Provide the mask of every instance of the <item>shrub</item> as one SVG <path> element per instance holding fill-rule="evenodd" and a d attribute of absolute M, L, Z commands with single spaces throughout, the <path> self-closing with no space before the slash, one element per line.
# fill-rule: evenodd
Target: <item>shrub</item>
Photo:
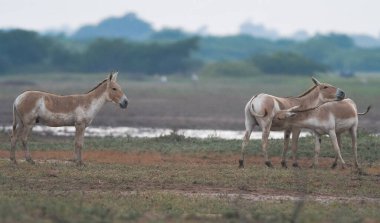
<path fill-rule="evenodd" d="M 246 77 L 253 76 L 261 74 L 261 73 L 257 68 L 255 65 L 246 62 L 240 61 L 228 61 L 226 62 L 218 62 L 205 65 L 201 71 L 201 75 L 214 76 L 235 77 Z"/>

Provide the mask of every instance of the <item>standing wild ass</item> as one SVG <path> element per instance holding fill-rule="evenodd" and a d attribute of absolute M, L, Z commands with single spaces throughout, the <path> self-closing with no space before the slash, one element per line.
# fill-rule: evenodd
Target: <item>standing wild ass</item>
<path fill-rule="evenodd" d="M 81 150 L 83 146 L 85 128 L 90 125 L 95 116 L 107 101 L 111 101 L 120 105 L 124 110 L 128 104 L 128 100 L 118 83 L 116 81 L 118 72 L 112 72 L 109 76 L 86 94 L 82 94 L 63 96 L 53 94 L 39 91 L 27 91 L 19 95 L 15 100 L 13 106 L 13 129 L 11 137 L 11 143 L 10 160 L 16 164 L 15 150 L 18 139 L 21 138 L 22 143 L 25 154 L 26 161 L 33 164 L 34 162 L 31 157 L 27 143 L 28 135 L 35 124 L 38 123 L 53 127 L 64 126 L 75 126 L 76 130 L 75 137 L 75 160 L 78 165 L 82 165 Z"/>
<path fill-rule="evenodd" d="M 341 134 L 346 131 L 349 131 L 352 143 L 352 149 L 354 153 L 354 162 L 355 168 L 359 169 L 359 166 L 357 158 L 357 137 L 358 115 L 365 115 L 370 110 L 371 106 L 368 107 L 366 112 L 358 114 L 356 105 L 352 100 L 347 98 L 341 101 L 328 102 L 316 107 L 315 109 L 309 109 L 306 111 L 298 110 L 298 106 L 285 110 L 280 111 L 276 114 L 275 119 L 284 120 L 288 125 L 299 128 L 306 128 L 314 131 L 315 139 L 315 155 L 312 167 L 318 166 L 318 159 L 320 151 L 321 135 L 328 134 L 332 142 L 336 155 L 332 168 L 335 168 L 337 164 L 337 159 L 339 158 L 343 169 L 345 164 L 340 152 L 341 146 Z M 287 150 L 282 153 L 286 154 Z M 294 153 L 292 157 L 295 157 Z M 297 162 L 295 159 L 293 162 Z"/>
<path fill-rule="evenodd" d="M 284 130 L 284 150 L 287 150 L 289 142 L 290 134 L 292 132 L 292 149 L 294 152 L 297 148 L 298 139 L 300 132 L 300 128 L 291 125 L 283 120 L 274 119 L 274 118 L 278 111 L 288 109 L 297 106 L 303 110 L 315 107 L 327 101 L 336 100 L 341 100 L 345 98 L 345 93 L 340 89 L 328 84 L 319 82 L 317 79 L 313 78 L 314 86 L 298 97 L 278 97 L 262 93 L 251 98 L 245 106 L 245 127 L 246 129 L 242 145 L 241 158 L 239 161 L 239 167 L 244 168 L 244 160 L 245 148 L 248 144 L 251 133 L 254 127 L 257 125 L 262 129 L 262 148 L 265 160 L 265 164 L 269 167 L 273 167 L 268 157 L 267 151 L 268 143 L 268 138 L 271 130 L 279 131 L 280 130 Z M 285 155 L 283 152 L 282 163 L 283 167 L 286 167 Z M 296 162 L 293 166 L 299 166 Z"/>

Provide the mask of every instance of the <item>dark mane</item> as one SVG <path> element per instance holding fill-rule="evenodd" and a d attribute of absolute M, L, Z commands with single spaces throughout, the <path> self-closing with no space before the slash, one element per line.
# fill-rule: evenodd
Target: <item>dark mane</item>
<path fill-rule="evenodd" d="M 298 96 L 294 97 L 291 98 L 300 98 L 308 94 L 312 91 L 318 86 L 316 85 L 315 85 L 310 88 L 305 92 Z"/>
<path fill-rule="evenodd" d="M 101 82 L 99 84 L 89 91 L 86 93 L 89 93 L 93 91 L 99 87 L 101 85 L 109 79 L 106 79 Z"/>

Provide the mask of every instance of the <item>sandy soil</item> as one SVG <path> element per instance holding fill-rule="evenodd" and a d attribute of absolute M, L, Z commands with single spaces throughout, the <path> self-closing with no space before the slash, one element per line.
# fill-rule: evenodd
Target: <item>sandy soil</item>
<path fill-rule="evenodd" d="M 132 152 L 110 151 L 87 151 L 82 152 L 84 162 L 108 163 L 112 163 L 132 165 L 137 165 L 154 166 L 168 164 L 194 166 L 230 165 L 234 165 L 238 166 L 239 154 L 211 154 L 207 155 L 203 154 L 199 155 L 192 154 L 188 155 L 180 154 L 163 154 L 156 152 Z M 32 156 L 35 161 L 41 163 L 70 163 L 74 156 L 74 153 L 69 151 L 32 151 Z M 246 156 L 245 161 L 246 166 L 253 165 L 264 165 L 263 156 Z M 333 158 L 319 157 L 319 169 L 331 170 L 331 165 L 335 159 Z M 309 168 L 312 163 L 312 159 L 301 157 L 298 161 L 300 168 Z M 380 167 L 376 166 L 366 167 L 365 173 L 380 176 Z M 271 157 L 271 160 L 275 168 L 281 168 L 281 157 Z M 9 152 L 5 150 L 0 150 L 0 159 L 9 159 Z M 24 162 L 24 153 L 21 151 L 17 151 L 16 156 L 19 162 Z M 346 164 L 348 168 L 344 169 L 337 168 L 342 173 L 350 173 L 351 169 L 350 164 Z M 292 161 L 288 159 L 288 168 L 292 168 L 291 165 Z"/>

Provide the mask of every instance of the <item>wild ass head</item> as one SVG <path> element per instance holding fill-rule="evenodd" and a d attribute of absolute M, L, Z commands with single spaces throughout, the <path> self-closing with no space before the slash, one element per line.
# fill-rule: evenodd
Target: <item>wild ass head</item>
<path fill-rule="evenodd" d="M 299 112 L 303 112 L 312 110 L 317 108 L 323 104 L 328 102 L 335 101 L 342 101 L 345 97 L 345 92 L 340 89 L 327 83 L 323 83 L 319 82 L 316 78 L 312 77 L 312 81 L 316 84 L 312 88 L 302 95 L 300 97 L 312 95 L 311 98 L 317 98 L 318 103 L 316 104 L 311 103 L 310 98 L 299 105 L 298 105 L 285 110 L 281 110 L 277 112 L 274 118 L 278 120 L 283 120 L 295 116 Z"/>
<path fill-rule="evenodd" d="M 120 107 L 124 109 L 127 108 L 128 102 L 128 100 L 126 96 L 122 90 L 119 84 L 116 82 L 117 78 L 118 72 L 111 72 L 111 73 L 107 79 L 107 86 L 106 90 L 107 94 L 107 100 L 115 103 L 120 105 Z"/>
<path fill-rule="evenodd" d="M 316 87 L 319 92 L 319 97 L 320 101 L 324 103 L 325 102 L 335 100 L 339 101 L 344 99 L 345 97 L 345 92 L 340 89 L 336 87 L 326 83 L 322 83 L 317 80 L 316 78 L 312 77 L 312 81 L 313 81 Z"/>

